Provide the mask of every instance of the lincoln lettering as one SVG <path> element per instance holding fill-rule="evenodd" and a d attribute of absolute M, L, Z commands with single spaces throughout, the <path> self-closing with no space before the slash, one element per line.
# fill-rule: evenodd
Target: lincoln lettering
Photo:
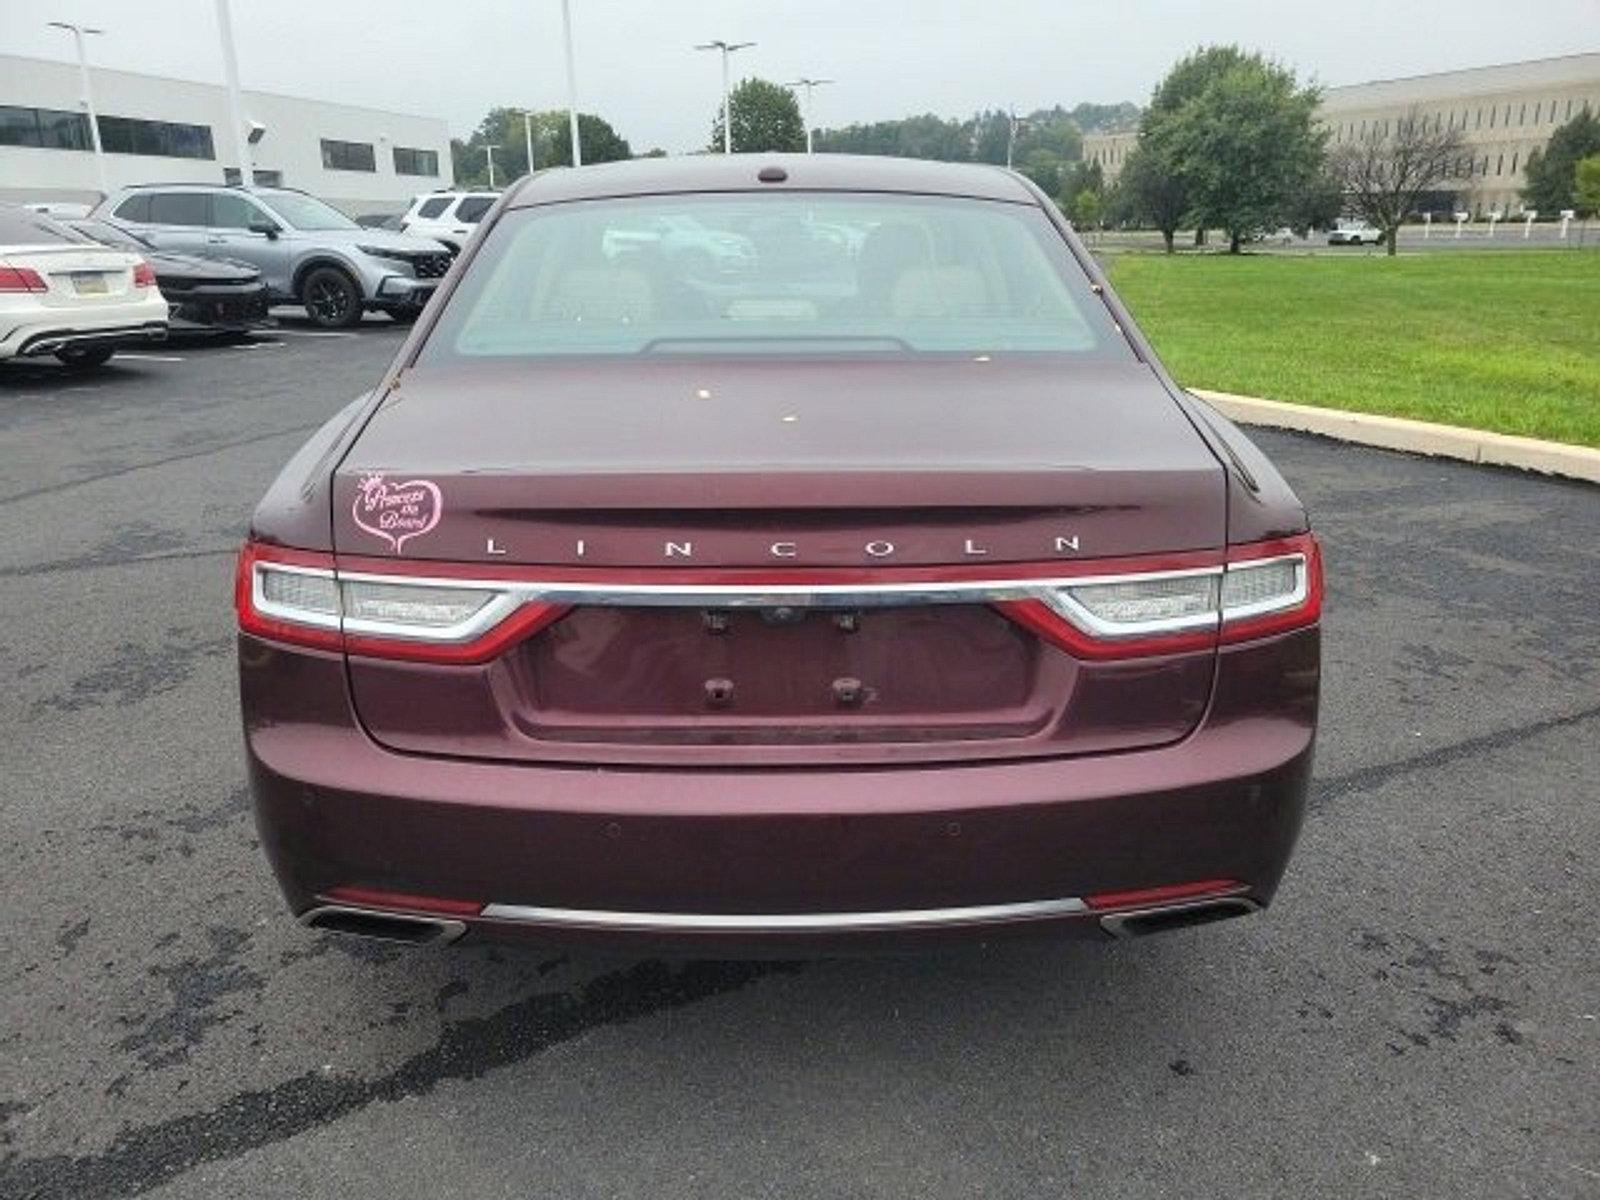
<path fill-rule="evenodd" d="M 889 540 L 875 539 L 863 543 L 859 548 L 864 556 L 876 559 L 892 558 L 900 552 L 900 546 Z M 693 560 L 696 556 L 696 542 L 670 540 L 662 543 L 661 554 L 663 558 Z M 785 540 L 769 543 L 765 549 L 769 557 L 781 559 L 794 559 L 802 556 L 803 546 L 796 541 Z M 1054 537 L 1048 547 L 1048 552 L 1059 555 L 1077 553 L 1081 545 L 1080 535 Z M 969 557 L 982 557 L 991 554 L 989 546 L 967 537 L 962 543 L 959 553 Z M 509 552 L 507 546 L 490 536 L 485 543 L 485 554 L 501 556 Z M 589 545 L 585 539 L 571 543 L 572 554 L 578 558 L 588 557 Z M 404 519 L 406 510 L 382 513 L 381 522 L 393 517 L 399 520 Z"/>

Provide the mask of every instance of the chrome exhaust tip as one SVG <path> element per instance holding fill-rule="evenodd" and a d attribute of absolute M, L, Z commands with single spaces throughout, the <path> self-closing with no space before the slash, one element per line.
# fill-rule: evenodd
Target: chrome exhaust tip
<path fill-rule="evenodd" d="M 440 945 L 455 941 L 466 932 L 466 924 L 459 920 L 389 912 L 343 905 L 321 905 L 308 910 L 299 917 L 300 923 L 311 928 L 382 941 L 416 945 Z"/>
<path fill-rule="evenodd" d="M 1258 911 L 1262 905 L 1245 896 L 1229 896 L 1138 909 L 1107 915 L 1100 918 L 1101 928 L 1113 937 L 1127 939 L 1234 918 Z"/>

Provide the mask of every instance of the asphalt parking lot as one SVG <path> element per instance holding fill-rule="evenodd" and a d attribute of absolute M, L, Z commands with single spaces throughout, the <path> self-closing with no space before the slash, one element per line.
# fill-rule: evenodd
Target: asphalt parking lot
<path fill-rule="evenodd" d="M 1259 436 L 1313 508 L 1328 562 L 1325 711 L 1312 810 L 1279 902 L 1266 915 L 1132 943 L 981 946 L 931 956 L 796 964 L 632 963 L 490 948 L 411 952 L 310 934 L 289 920 L 253 839 L 236 714 L 229 573 L 249 509 L 308 432 L 375 379 L 402 332 L 376 319 L 348 335 L 317 335 L 301 324 L 243 346 L 171 346 L 81 379 L 39 365 L 0 373 L 0 730 L 0 1197 L 31 1197 L 759 1197 L 763 1196 L 1600 1197 L 1600 489 L 1272 434 Z"/>

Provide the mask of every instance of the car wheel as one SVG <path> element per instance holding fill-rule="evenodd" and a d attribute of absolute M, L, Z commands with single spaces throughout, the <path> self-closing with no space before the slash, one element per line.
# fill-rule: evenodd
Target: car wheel
<path fill-rule="evenodd" d="M 105 365 L 114 356 L 115 348 L 110 346 L 66 348 L 56 352 L 55 356 L 67 369 L 75 371 L 87 371 L 97 369 Z"/>
<path fill-rule="evenodd" d="M 362 302 L 358 287 L 346 272 L 335 267 L 319 267 L 308 273 L 301 285 L 301 301 L 313 323 L 326 328 L 345 328 L 358 324 L 362 316 Z"/>

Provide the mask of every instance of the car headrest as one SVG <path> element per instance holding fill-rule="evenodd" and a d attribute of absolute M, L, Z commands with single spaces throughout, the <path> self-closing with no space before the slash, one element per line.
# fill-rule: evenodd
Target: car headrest
<path fill-rule="evenodd" d="M 993 306 L 983 275 L 974 268 L 958 266 L 916 268 L 903 272 L 896 281 L 891 296 L 891 310 L 896 317 L 917 318 L 941 318 L 982 316 L 992 314 Z"/>
<path fill-rule="evenodd" d="M 649 275 L 623 266 L 574 266 L 562 271 L 544 307 L 544 319 L 622 324 L 652 319 L 656 312 L 655 293 Z"/>

